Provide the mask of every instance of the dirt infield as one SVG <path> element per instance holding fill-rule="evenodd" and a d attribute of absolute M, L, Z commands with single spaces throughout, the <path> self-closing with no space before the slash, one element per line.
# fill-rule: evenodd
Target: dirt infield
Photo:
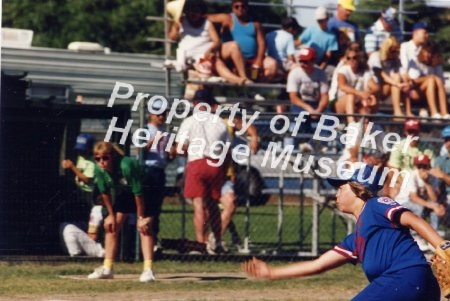
<path fill-rule="evenodd" d="M 124 292 L 81 294 L 50 294 L 43 296 L 15 296 L 13 300 L 22 301 L 38 300 L 41 301 L 82 301 L 89 300 L 98 301 L 102 300 L 115 301 L 152 300 L 181 300 L 185 301 L 204 300 L 279 300 L 321 301 L 322 300 L 348 300 L 358 292 L 344 289 L 340 291 L 334 290 L 332 294 L 324 294 L 324 292 L 313 287 L 308 289 L 292 287 L 284 289 L 275 289 L 269 288 L 261 290 L 249 289 L 230 290 L 225 287 L 201 292 L 192 290 L 178 291 L 155 291 L 155 289 L 150 289 L 147 291 L 127 291 L 124 286 Z M 226 280 L 233 280 L 260 281 L 258 280 L 250 280 L 242 273 L 162 273 L 156 275 L 157 278 L 156 283 L 161 282 L 174 282 L 187 281 L 185 282 L 199 281 L 207 283 Z M 86 278 L 86 275 L 70 275 L 60 276 L 60 278 L 78 280 L 76 281 L 113 282 L 138 281 L 138 274 L 118 274 L 114 279 L 106 280 L 91 280 Z M 0 297 L 0 301 L 12 300 Z"/>

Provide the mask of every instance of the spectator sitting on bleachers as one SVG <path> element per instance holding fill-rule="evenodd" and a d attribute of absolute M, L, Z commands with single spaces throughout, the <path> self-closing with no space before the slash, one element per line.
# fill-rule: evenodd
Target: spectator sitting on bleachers
<path fill-rule="evenodd" d="M 428 28 L 427 24 L 423 22 L 418 22 L 413 25 L 412 32 L 412 36 L 410 40 L 405 42 L 401 43 L 400 48 L 400 59 L 401 65 L 400 70 L 400 74 L 404 82 L 408 84 L 407 90 L 411 90 L 414 84 L 409 77 L 408 74 L 409 69 L 412 64 L 417 63 L 419 53 L 421 48 L 429 39 Z M 413 95 L 409 94 L 411 99 Z M 427 116 L 421 116 L 424 117 L 429 117 Z"/>
<path fill-rule="evenodd" d="M 381 12 L 380 16 L 374 24 L 368 29 L 364 38 L 364 44 L 366 53 L 370 56 L 371 53 L 380 49 L 384 41 L 389 37 L 395 37 L 400 43 L 404 39 L 396 17 L 397 11 L 394 7 L 389 7 Z"/>
<path fill-rule="evenodd" d="M 329 100 L 328 93 L 329 88 L 327 78 L 324 71 L 314 65 L 316 54 L 314 48 L 302 48 L 299 53 L 299 60 L 300 66 L 291 70 L 288 76 L 286 89 L 291 103 L 291 112 L 297 114 L 303 111 L 307 111 L 310 115 L 306 116 L 306 121 L 300 128 L 298 132 L 302 134 L 311 133 L 311 124 L 312 120 L 318 120 L 321 114 L 327 109 Z M 295 145 L 301 141 L 301 151 L 312 151 L 312 147 L 308 144 L 309 138 L 304 138 L 299 140 L 295 141 Z"/>
<path fill-rule="evenodd" d="M 349 42 L 359 42 L 360 38 L 360 33 L 357 24 L 349 20 L 350 16 L 355 10 L 354 0 L 339 0 L 337 6 L 335 15 L 331 17 L 328 21 L 328 31 L 336 35 L 338 43 L 339 49 L 337 53 L 339 58 L 345 52 Z M 337 61 L 332 64 L 337 65 Z"/>
<path fill-rule="evenodd" d="M 367 143 L 361 147 L 361 140 L 362 136 L 358 135 L 358 137 L 353 141 L 345 144 L 344 149 L 340 158 L 338 159 L 338 163 L 345 161 L 354 162 L 360 161 L 359 154 L 368 154 L 368 153 L 376 155 L 380 158 L 387 159 L 387 153 L 383 146 L 383 141 L 385 136 L 385 132 L 382 127 L 378 124 L 371 121 L 369 117 L 362 118 L 358 117 L 356 122 L 349 124 L 347 128 L 347 134 L 351 136 L 356 132 L 360 133 L 368 131 L 369 134 L 379 131 L 380 133 L 374 137 L 376 148 L 375 150 L 371 144 L 372 143 Z M 362 107 L 357 113 L 362 114 L 368 114 L 370 110 L 367 108 Z M 369 122 L 372 122 L 370 130 L 369 128 L 368 130 Z M 366 162 L 372 165 L 373 162 Z"/>
<path fill-rule="evenodd" d="M 249 8 L 248 4 L 248 0 L 231 0 L 232 13 L 228 14 L 225 13 L 213 14 L 208 15 L 208 20 L 216 24 L 220 24 L 221 28 L 223 44 L 221 52 L 221 56 L 226 62 L 232 57 L 230 49 L 235 49 L 237 45 L 243 56 L 247 69 L 250 69 L 251 79 L 254 80 L 270 82 L 276 74 L 277 68 L 277 62 L 272 58 L 265 55 L 266 51 L 265 37 L 261 23 L 253 19 L 248 13 Z"/>
<path fill-rule="evenodd" d="M 427 144 L 423 143 L 420 139 L 409 140 L 408 138 L 405 138 L 400 141 L 400 144 L 396 145 L 397 148 L 391 152 L 388 163 L 388 167 L 391 168 L 397 169 L 401 171 L 405 170 L 409 172 L 413 170 L 413 162 L 414 158 L 420 155 L 427 155 L 433 164 L 435 156 L 433 150 L 429 148 Z M 404 132 L 405 136 L 409 135 L 412 137 L 419 137 L 421 127 L 419 119 L 409 119 L 405 121 L 404 128 Z M 401 183 L 401 179 L 397 179 L 399 180 L 394 187 L 390 187 L 389 192 L 389 196 L 394 199 L 398 194 Z M 388 173 L 386 182 L 390 183 L 391 181 L 392 174 Z M 404 149 L 406 143 L 409 143 L 404 152 Z"/>
<path fill-rule="evenodd" d="M 421 101 L 424 97 L 427 101 L 426 105 L 430 111 L 430 115 L 434 118 L 450 119 L 450 114 L 448 114 L 447 99 L 444 82 L 445 80 L 443 74 L 442 66 L 439 59 L 441 57 L 437 44 L 433 44 L 429 42 L 423 45 L 419 52 L 418 59 L 417 61 L 411 61 L 408 70 L 408 75 L 414 84 L 413 89 L 410 93 L 412 100 L 417 101 Z"/>
<path fill-rule="evenodd" d="M 333 52 L 338 50 L 338 43 L 336 37 L 333 33 L 329 32 L 327 27 L 328 21 L 328 16 L 326 8 L 320 5 L 315 11 L 314 17 L 317 23 L 306 28 L 303 32 L 299 38 L 299 44 L 314 48 L 317 54 L 316 63 L 324 71 L 328 64 Z"/>
<path fill-rule="evenodd" d="M 426 155 L 420 155 L 414 158 L 414 168 L 411 172 L 409 180 L 405 188 L 401 189 L 395 200 L 397 202 L 401 205 L 411 210 L 412 212 L 421 217 L 424 213 L 424 209 L 430 210 L 430 225 L 436 230 L 438 230 L 440 217 L 444 216 L 446 210 L 444 205 L 440 203 L 440 200 L 443 195 L 444 191 L 442 191 L 442 181 L 430 174 L 431 164 L 431 159 Z M 417 242 L 422 251 L 427 250 L 426 246 L 421 241 L 416 239 Z"/>
<path fill-rule="evenodd" d="M 346 53 L 347 64 L 344 65 L 337 70 L 338 76 L 338 87 L 337 100 L 335 104 L 335 111 L 339 114 L 349 114 L 350 116 L 347 116 L 347 123 L 351 123 L 355 121 L 355 117 L 351 115 L 358 111 L 360 107 L 366 107 L 370 109 L 370 113 L 376 112 L 378 105 L 377 93 L 379 92 L 379 87 L 372 74 L 368 71 L 367 61 L 364 53 L 360 51 L 348 50 Z"/>
<path fill-rule="evenodd" d="M 169 33 L 169 38 L 173 40 L 179 40 L 177 52 L 177 62 L 181 65 L 183 70 L 187 69 L 186 61 L 190 59 L 194 61 L 193 65 L 198 72 L 204 76 L 209 76 L 215 71 L 218 75 L 231 83 L 242 84 L 252 83 L 246 76 L 244 65 L 239 49 L 234 49 L 231 57 L 236 68 L 238 75 L 233 73 L 216 53 L 220 50 L 221 45 L 219 36 L 214 26 L 206 19 L 207 7 L 203 0 L 186 0 L 183 11 L 184 13 L 179 22 L 174 21 Z"/>
<path fill-rule="evenodd" d="M 276 60 L 278 64 L 278 69 L 282 74 L 286 74 L 296 65 L 294 40 L 300 32 L 301 28 L 296 19 L 292 17 L 289 17 L 282 20 L 282 29 L 272 31 L 266 34 L 266 38 L 267 54 Z"/>
<path fill-rule="evenodd" d="M 404 100 L 406 115 L 410 117 L 414 116 L 411 110 L 411 105 L 408 93 L 408 84 L 403 82 L 399 72 L 400 68 L 400 61 L 399 57 L 400 45 L 398 41 L 395 37 L 391 36 L 384 40 L 380 50 L 372 52 L 369 58 L 368 63 L 369 67 L 376 77 L 381 87 L 380 99 L 383 100 L 390 96 L 391 98 L 393 109 L 393 115 L 398 116 L 404 116 L 401 106 L 401 100 Z"/>
<path fill-rule="evenodd" d="M 338 71 L 343 65 L 347 64 L 345 53 L 350 49 L 358 52 L 361 51 L 361 45 L 357 42 L 349 42 L 342 56 L 339 57 L 336 66 L 333 71 L 331 78 L 331 80 L 329 92 L 330 106 L 333 107 L 337 97 L 338 83 Z M 335 55 L 332 57 L 336 58 Z"/>

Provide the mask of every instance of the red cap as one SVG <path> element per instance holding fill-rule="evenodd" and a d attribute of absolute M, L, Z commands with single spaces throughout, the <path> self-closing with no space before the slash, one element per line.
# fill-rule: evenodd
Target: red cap
<path fill-rule="evenodd" d="M 426 155 L 420 155 L 414 158 L 414 165 L 426 165 L 430 166 L 431 163 L 430 158 Z"/>
<path fill-rule="evenodd" d="M 311 60 L 316 58 L 316 52 L 313 47 L 308 47 L 306 48 L 302 48 L 300 49 L 298 59 L 301 60 Z"/>
<path fill-rule="evenodd" d="M 417 119 L 409 119 L 408 121 L 407 119 L 404 125 L 404 129 L 407 131 L 408 130 L 412 130 L 419 131 L 420 129 L 420 121 Z"/>

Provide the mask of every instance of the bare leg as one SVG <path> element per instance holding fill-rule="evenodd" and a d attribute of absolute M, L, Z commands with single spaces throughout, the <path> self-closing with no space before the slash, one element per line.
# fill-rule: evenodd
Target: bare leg
<path fill-rule="evenodd" d="M 236 210 L 236 196 L 234 192 L 230 192 L 226 193 L 222 196 L 220 201 L 223 206 L 223 209 L 221 215 L 221 232 L 222 236 L 223 236 L 229 225 Z"/>
<path fill-rule="evenodd" d="M 153 260 L 154 246 L 154 241 L 153 234 L 145 235 L 141 233 L 140 232 L 141 246 L 143 257 L 144 260 Z"/>
<path fill-rule="evenodd" d="M 336 113 L 341 114 L 347 114 L 351 115 L 355 113 L 355 110 L 356 96 L 352 94 L 348 94 L 344 96 L 343 96 L 337 100 L 335 107 L 336 109 Z M 347 116 L 347 123 L 351 123 L 356 121 L 355 120 L 354 116 Z"/>
<path fill-rule="evenodd" d="M 445 89 L 444 84 L 441 78 L 435 76 L 434 75 L 437 88 L 437 90 L 439 102 L 440 111 L 442 116 L 448 115 L 448 110 L 447 106 L 446 93 Z"/>
<path fill-rule="evenodd" d="M 105 259 L 109 259 L 114 260 L 117 249 L 118 240 L 118 236 L 121 230 L 123 223 L 128 215 L 117 211 L 116 216 L 116 230 L 114 233 L 108 232 L 105 233 Z"/>
<path fill-rule="evenodd" d="M 242 78 L 236 75 L 232 72 L 231 71 L 221 59 L 217 58 L 216 59 L 215 65 L 218 75 L 226 80 L 231 83 L 240 84 L 244 84 L 247 80 L 247 78 Z"/>
<path fill-rule="evenodd" d="M 231 42 L 227 42 L 222 45 L 221 50 L 221 58 L 225 61 L 231 60 L 233 63 L 236 69 L 239 76 L 239 77 L 244 78 L 248 78 L 245 71 L 245 65 L 243 57 L 238 44 L 236 42 L 232 41 Z"/>
<path fill-rule="evenodd" d="M 216 242 L 220 242 L 222 241 L 221 218 L 220 210 L 218 205 L 218 201 L 214 200 L 208 200 L 206 204 L 209 212 L 209 220 L 211 228 L 212 231 L 216 240 Z"/>
<path fill-rule="evenodd" d="M 436 86 L 433 77 L 429 76 L 428 75 L 420 85 L 420 89 L 425 92 L 426 97 L 428 106 L 429 106 L 431 116 L 433 116 L 437 114 L 438 113 L 436 103 L 436 92 L 435 90 Z"/>
<path fill-rule="evenodd" d="M 393 111 L 394 115 L 398 116 L 402 116 L 404 115 L 401 108 L 401 93 L 400 89 L 396 86 L 388 85 L 383 85 L 383 91 L 385 88 L 385 86 L 388 86 L 389 88 L 392 101 Z M 396 73 L 393 77 L 396 82 L 400 82 L 400 76 Z"/>
<path fill-rule="evenodd" d="M 193 203 L 194 211 L 193 220 L 196 239 L 199 242 L 204 243 L 206 242 L 204 232 L 205 234 L 205 222 L 206 220 L 205 215 L 205 211 L 203 198 L 199 197 L 193 199 Z"/>

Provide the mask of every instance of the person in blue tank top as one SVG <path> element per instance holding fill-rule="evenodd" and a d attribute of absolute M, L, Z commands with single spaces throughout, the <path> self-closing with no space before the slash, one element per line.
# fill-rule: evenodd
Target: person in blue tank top
<path fill-rule="evenodd" d="M 221 29 L 223 43 L 221 51 L 222 60 L 229 61 L 233 54 L 241 53 L 244 59 L 247 69 L 249 69 L 251 79 L 256 80 L 271 81 L 276 74 L 277 70 L 277 63 L 275 59 L 265 55 L 266 51 L 265 36 L 261 23 L 256 21 L 248 14 L 249 8 L 247 0 L 231 0 L 232 13 L 228 14 L 222 13 L 208 15 L 208 20 L 216 24 L 220 25 Z"/>
<path fill-rule="evenodd" d="M 255 258 L 242 264 L 242 269 L 249 275 L 257 278 L 270 279 L 278 279 L 300 277 L 316 274 L 341 266 L 346 263 L 360 263 L 370 283 L 356 296 L 351 300 L 366 301 L 372 300 L 407 301 L 440 301 L 440 288 L 429 264 L 410 234 L 410 229 L 415 230 L 434 247 L 438 248 L 445 242 L 431 226 L 421 218 L 417 216 L 388 197 L 375 195 L 382 187 L 381 174 L 378 169 L 364 163 L 350 178 L 327 178 L 328 182 L 337 188 L 336 201 L 337 208 L 344 213 L 352 214 L 356 219 L 355 231 L 344 238 L 342 242 L 316 259 L 277 267 L 271 267 L 264 262 Z"/>

